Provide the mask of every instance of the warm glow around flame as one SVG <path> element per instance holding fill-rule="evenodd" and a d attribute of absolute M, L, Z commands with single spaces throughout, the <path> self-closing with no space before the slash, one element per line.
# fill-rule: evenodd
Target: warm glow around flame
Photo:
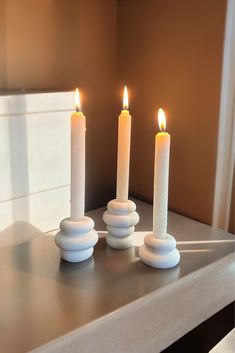
<path fill-rule="evenodd" d="M 128 87 L 124 86 L 123 102 L 123 109 L 128 110 L 129 106 L 128 97 L 128 93 L 127 88 Z"/>
<path fill-rule="evenodd" d="M 81 109 L 80 94 L 78 88 L 76 88 L 75 95 L 75 107 L 77 112 L 82 110 Z"/>
<path fill-rule="evenodd" d="M 158 111 L 158 121 L 159 127 L 161 131 L 165 131 L 166 127 L 166 119 L 164 111 L 161 107 Z"/>

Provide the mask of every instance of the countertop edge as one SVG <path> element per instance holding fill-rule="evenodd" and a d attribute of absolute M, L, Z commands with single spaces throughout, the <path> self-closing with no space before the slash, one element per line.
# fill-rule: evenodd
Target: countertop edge
<path fill-rule="evenodd" d="M 97 353 L 122 353 L 128 351 L 135 353 L 142 351 L 146 353 L 153 353 L 160 352 L 178 339 L 223 308 L 234 300 L 234 292 L 233 283 L 235 272 L 234 252 L 221 259 L 187 275 L 163 287 L 152 292 L 140 299 L 126 305 L 86 325 L 57 338 L 38 348 L 29 352 L 34 353 L 61 353 L 66 351 L 72 353 L 89 353 L 94 351 Z"/>

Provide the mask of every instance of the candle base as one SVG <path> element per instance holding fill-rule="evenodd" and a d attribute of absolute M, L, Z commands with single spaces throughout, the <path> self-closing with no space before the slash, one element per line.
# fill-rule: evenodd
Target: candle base
<path fill-rule="evenodd" d="M 62 220 L 60 224 L 60 231 L 56 234 L 55 239 L 55 243 L 60 249 L 60 253 L 62 258 L 67 261 L 72 262 L 81 262 L 86 260 L 92 256 L 94 250 L 94 246 L 98 240 L 98 235 L 94 228 L 94 221 L 90 218 L 84 216 L 81 220 L 77 221 L 73 221 L 69 218 Z"/>
<path fill-rule="evenodd" d="M 103 219 L 107 226 L 108 236 L 107 234 L 106 240 L 107 244 L 111 247 L 115 249 L 125 249 L 130 248 L 133 244 L 133 239 L 134 227 L 139 221 L 139 216 L 136 210 L 136 206 L 134 202 L 130 200 L 126 201 L 117 201 L 116 199 L 109 202 L 107 206 L 107 211 L 103 214 Z"/>
<path fill-rule="evenodd" d="M 144 240 L 144 244 L 140 247 L 139 252 L 140 259 L 146 264 L 152 267 L 161 269 L 165 269 L 173 267 L 178 264 L 180 260 L 180 256 L 179 252 L 176 247 L 176 242 L 173 236 L 166 234 L 166 238 L 157 238 L 151 233 L 145 236 Z"/>

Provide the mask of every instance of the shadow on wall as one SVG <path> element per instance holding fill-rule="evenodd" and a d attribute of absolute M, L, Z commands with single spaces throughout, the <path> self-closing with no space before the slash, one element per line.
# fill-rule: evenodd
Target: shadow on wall
<path fill-rule="evenodd" d="M 27 111 L 26 101 L 25 96 L 21 95 L 12 96 L 9 102 L 9 115 L 7 118 L 8 122 L 9 144 L 11 191 L 12 198 L 6 201 L 11 204 L 10 210 L 11 212 L 11 218 L 15 222 L 0 232 L 0 248 L 10 246 L 27 241 L 37 236 L 42 233 L 37 227 L 33 226 L 30 222 L 29 188 L 29 177 L 28 150 L 27 125 L 25 112 Z"/>

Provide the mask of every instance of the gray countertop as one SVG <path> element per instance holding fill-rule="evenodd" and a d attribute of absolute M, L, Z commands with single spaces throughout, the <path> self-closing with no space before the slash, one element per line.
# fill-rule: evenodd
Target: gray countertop
<path fill-rule="evenodd" d="M 152 218 L 152 206 L 143 202 L 137 201 L 138 211 L 142 220 L 136 228 L 134 247 L 125 251 L 114 250 L 106 246 L 104 227 L 102 220 L 103 208 L 87 213 L 95 219 L 100 238 L 95 250 L 93 258 L 81 264 L 71 264 L 60 259 L 58 248 L 54 244 L 53 234 L 42 235 L 30 241 L 0 250 L 0 353 L 42 352 L 97 353 L 135 352 L 155 353 L 160 351 L 231 302 L 234 297 L 233 281 L 235 272 L 234 255 L 234 237 L 230 234 L 170 212 L 168 232 L 175 236 L 181 255 L 181 262 L 177 267 L 166 270 L 156 270 L 145 265 L 139 260 L 138 249 L 146 232 L 151 230 Z"/>

